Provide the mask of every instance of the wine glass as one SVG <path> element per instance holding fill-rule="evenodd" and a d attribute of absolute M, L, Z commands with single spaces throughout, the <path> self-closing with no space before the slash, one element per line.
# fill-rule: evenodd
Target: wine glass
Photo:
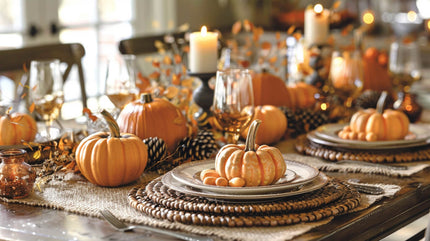
<path fill-rule="evenodd" d="M 41 137 L 50 140 L 55 135 L 59 135 L 59 130 L 52 127 L 52 122 L 58 118 L 64 101 L 63 86 L 63 80 L 60 68 L 60 61 L 57 59 L 52 59 L 48 60 L 35 60 L 31 61 L 30 67 L 29 90 L 29 99 L 32 107 L 34 103 L 34 109 L 37 116 L 41 119 L 45 121 L 46 131 L 39 133 Z"/>
<path fill-rule="evenodd" d="M 135 55 L 122 55 L 121 58 L 113 59 L 109 60 L 107 70 L 105 85 L 105 94 L 114 105 L 116 109 L 113 114 L 114 117 L 117 117 L 119 113 L 124 107 L 128 103 L 136 99 L 138 92 L 136 85 L 136 74 Z"/>
<path fill-rule="evenodd" d="M 342 52 L 338 51 L 334 51 L 332 55 L 329 76 L 329 84 L 337 97 L 341 100 L 343 104 L 344 112 L 343 118 L 346 122 L 353 113 L 353 108 L 352 103 L 355 98 L 359 95 L 362 89 L 363 85 L 363 73 L 362 60 L 359 51 L 346 51 Z"/>
<path fill-rule="evenodd" d="M 252 82 L 252 78 L 248 69 L 229 69 L 227 70 L 217 71 L 212 110 L 219 125 L 227 135 L 227 143 L 237 144 L 241 132 L 250 124 L 254 114 L 254 102 Z"/>
<path fill-rule="evenodd" d="M 392 43 L 390 47 L 389 62 L 389 73 L 393 83 L 394 88 L 398 93 L 398 100 L 395 102 L 394 107 L 396 109 L 401 106 L 403 100 L 410 98 L 410 91 L 412 84 L 421 79 L 421 63 L 420 50 L 418 44 L 415 42 L 407 42 L 397 41 Z"/>

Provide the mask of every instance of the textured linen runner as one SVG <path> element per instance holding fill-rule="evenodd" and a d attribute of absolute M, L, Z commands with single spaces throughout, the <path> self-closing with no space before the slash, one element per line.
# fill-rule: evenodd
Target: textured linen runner
<path fill-rule="evenodd" d="M 99 210 L 106 209 L 110 210 L 120 219 L 126 222 L 187 231 L 198 234 L 211 235 L 227 240 L 290 240 L 299 235 L 303 234 L 316 227 L 330 222 L 333 218 L 330 218 L 316 222 L 304 223 L 295 225 L 276 227 L 253 227 L 239 228 L 217 227 L 188 225 L 155 219 L 137 211 L 128 204 L 127 195 L 130 190 L 134 187 L 144 185 L 157 176 L 155 173 L 146 173 L 135 183 L 123 187 L 111 188 L 100 187 L 92 184 L 87 181 L 80 175 L 70 173 L 65 175 L 62 180 L 55 179 L 42 186 L 42 191 L 36 190 L 28 198 L 15 200 L 3 198 L 2 201 L 10 203 L 19 203 L 33 206 L 37 206 L 62 210 L 73 213 L 100 218 Z M 382 195 L 362 195 L 361 205 L 353 211 L 361 210 L 366 208 L 381 198 L 393 196 L 401 187 L 394 185 L 380 185 L 386 192 Z"/>

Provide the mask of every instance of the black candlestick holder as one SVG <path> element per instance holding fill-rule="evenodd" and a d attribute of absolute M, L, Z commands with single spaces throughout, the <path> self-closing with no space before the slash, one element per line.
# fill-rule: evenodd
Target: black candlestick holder
<path fill-rule="evenodd" d="M 214 94 L 214 90 L 209 86 L 209 80 L 217 74 L 215 72 L 211 73 L 190 73 L 189 71 L 188 76 L 196 77 L 200 79 L 202 84 L 193 92 L 193 99 L 196 104 L 200 107 L 199 111 L 194 114 L 194 118 L 197 122 L 200 128 L 204 128 L 211 127 L 207 119 L 212 115 L 210 109 L 213 103 Z"/>

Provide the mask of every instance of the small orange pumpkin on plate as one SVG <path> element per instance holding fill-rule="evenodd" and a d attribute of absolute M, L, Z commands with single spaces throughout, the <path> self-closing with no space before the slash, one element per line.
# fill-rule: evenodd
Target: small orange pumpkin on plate
<path fill-rule="evenodd" d="M 383 110 L 383 105 L 388 92 L 384 91 L 379 99 L 376 110 L 372 108 L 358 111 L 351 117 L 350 124 L 337 134 L 340 138 L 347 139 L 367 141 L 382 141 L 399 140 L 404 139 L 409 132 L 409 125 L 410 123 L 408 117 L 402 111 L 390 109 Z"/>

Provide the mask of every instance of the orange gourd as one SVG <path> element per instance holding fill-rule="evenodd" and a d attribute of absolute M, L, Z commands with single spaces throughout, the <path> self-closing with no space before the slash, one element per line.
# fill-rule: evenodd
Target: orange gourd
<path fill-rule="evenodd" d="M 158 98 L 154 98 L 149 94 L 146 93 L 142 94 L 140 99 L 126 105 L 120 114 L 117 121 L 121 132 L 136 134 L 141 140 L 151 137 L 157 137 L 163 139 L 167 146 L 169 152 L 173 152 L 176 148 L 180 140 L 186 137 L 188 133 L 187 122 L 180 109 L 165 99 Z"/>
<path fill-rule="evenodd" d="M 388 91 L 392 89 L 392 82 L 389 76 L 387 66 L 388 60 L 388 56 L 386 52 L 381 52 L 377 49 L 372 47 L 366 50 L 363 59 L 363 91 L 368 89 L 372 90 L 381 91 L 387 90 Z"/>
<path fill-rule="evenodd" d="M 256 144 L 260 145 L 265 144 L 272 144 L 278 142 L 282 138 L 285 133 L 287 129 L 287 119 L 283 112 L 278 108 L 274 106 L 268 105 L 260 106 L 255 107 L 254 115 L 254 119 L 258 119 L 262 121 L 255 139 Z M 248 134 L 249 127 L 242 132 L 242 137 L 246 139 L 247 132 Z"/>
<path fill-rule="evenodd" d="M 23 113 L 14 113 L 8 114 L 0 117 L 0 145 L 13 145 L 18 144 L 24 141 L 25 142 L 33 141 L 36 135 L 37 131 L 37 124 L 35 120 L 30 115 Z"/>
<path fill-rule="evenodd" d="M 244 186 L 262 186 L 276 183 L 279 179 L 285 175 L 286 165 L 281 153 L 277 148 L 264 145 L 258 147 L 255 143 L 255 138 L 257 129 L 261 122 L 261 120 L 254 120 L 251 125 L 248 134 L 245 145 L 241 144 L 228 144 L 221 148 L 215 159 L 215 169 L 220 176 L 225 178 L 230 181 L 238 182 L 238 179 L 243 180 Z"/>
<path fill-rule="evenodd" d="M 302 82 L 297 82 L 299 83 L 292 84 L 288 86 L 287 87 L 292 96 L 291 98 L 293 103 L 294 103 L 294 107 L 299 108 L 307 108 L 312 107 L 315 103 L 316 102 L 315 97 L 314 97 L 317 92 L 318 94 L 318 90 L 315 86 Z"/>
<path fill-rule="evenodd" d="M 282 106 L 293 107 L 292 101 L 291 99 L 291 95 L 283 80 L 276 76 L 267 72 L 258 73 L 253 76 L 252 80 L 254 95 L 254 103 L 257 107 L 257 105 L 267 105 Z"/>
<path fill-rule="evenodd" d="M 147 148 L 140 138 L 132 134 L 128 134 L 120 133 L 119 128 L 114 119 L 105 111 L 101 111 L 107 122 L 110 129 L 110 133 L 106 132 L 100 132 L 92 134 L 81 141 L 76 150 L 76 162 L 81 174 L 92 183 L 101 186 L 114 187 L 130 183 L 138 179 L 145 169 L 147 162 Z"/>
<path fill-rule="evenodd" d="M 337 134 L 338 136 L 344 139 L 352 139 L 370 141 L 378 141 L 399 140 L 403 139 L 409 132 L 409 125 L 410 123 L 408 117 L 401 111 L 389 109 L 383 111 L 382 107 L 388 92 L 383 92 L 377 106 L 377 110 L 372 108 L 358 111 L 351 117 L 350 124 Z"/>

